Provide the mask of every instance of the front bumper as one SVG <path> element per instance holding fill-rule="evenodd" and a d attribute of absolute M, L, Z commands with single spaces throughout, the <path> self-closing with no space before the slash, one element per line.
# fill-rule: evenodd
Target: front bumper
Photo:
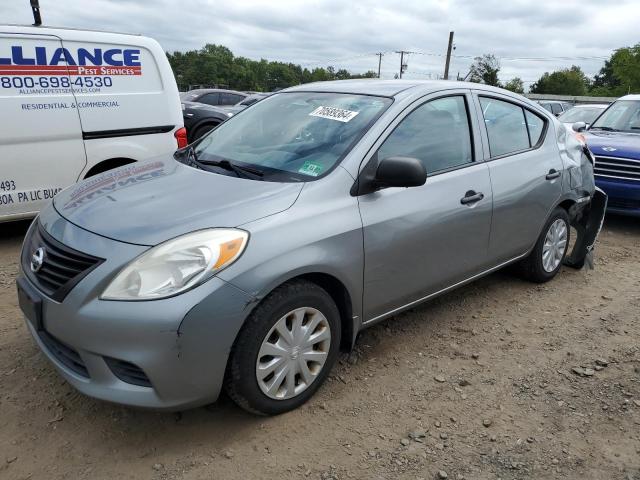
<path fill-rule="evenodd" d="M 632 181 L 609 179 L 600 177 L 596 177 L 596 185 L 604 191 L 608 196 L 608 205 L 607 212 L 633 216 L 640 216 L 640 183 Z"/>
<path fill-rule="evenodd" d="M 57 240 L 78 251 L 109 258 L 89 274 L 59 303 L 42 295 L 42 323 L 38 326 L 27 320 L 28 327 L 37 344 L 65 379 L 84 394 L 106 401 L 138 407 L 172 410 L 182 409 L 210 403 L 217 399 L 223 382 L 228 355 L 239 330 L 252 305 L 253 297 L 217 277 L 182 295 L 162 300 L 135 302 L 101 301 L 98 297 L 112 277 L 129 261 L 147 248 L 109 240 L 76 227 L 48 210 L 40 215 L 45 229 Z M 34 282 L 24 278 L 31 288 L 35 288 Z"/>

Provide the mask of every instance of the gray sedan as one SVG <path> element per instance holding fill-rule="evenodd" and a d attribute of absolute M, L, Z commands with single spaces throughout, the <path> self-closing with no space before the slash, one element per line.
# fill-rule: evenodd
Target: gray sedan
<path fill-rule="evenodd" d="M 594 187 L 592 158 L 582 143 L 539 105 L 504 90 L 461 82 L 363 81 L 322 82 L 299 86 L 275 94 L 236 115 L 175 156 L 136 163 L 93 177 L 61 192 L 31 225 L 24 243 L 18 287 L 19 302 L 35 341 L 65 379 L 85 394 L 116 403 L 162 409 L 182 409 L 216 401 L 223 388 L 241 407 L 258 414 L 277 414 L 294 408 L 308 400 L 326 379 L 341 350 L 351 349 L 360 330 L 509 264 L 516 264 L 524 276 L 538 283 L 552 279 L 564 263 L 579 268 L 590 257 L 604 212 L 606 197 Z M 579 233 L 574 249 L 568 254 L 570 225 Z"/>

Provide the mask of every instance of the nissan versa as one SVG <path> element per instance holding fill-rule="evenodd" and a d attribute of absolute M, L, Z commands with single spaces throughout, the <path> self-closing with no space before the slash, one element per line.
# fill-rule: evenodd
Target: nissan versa
<path fill-rule="evenodd" d="M 401 311 L 507 265 L 517 262 L 524 275 L 537 283 L 553 279 L 563 262 L 577 268 L 589 261 L 606 207 L 606 196 L 594 187 L 592 156 L 577 137 L 540 106 L 504 90 L 469 83 L 359 80 L 308 84 L 279 92 L 243 111 L 174 156 L 137 163 L 93 177 L 59 193 L 32 224 L 24 242 L 18 286 L 19 301 L 32 334 L 41 349 L 71 385 L 88 395 L 120 404 L 165 409 L 182 409 L 215 401 L 223 388 L 241 407 L 259 414 L 277 414 L 294 408 L 309 399 L 327 377 L 341 349 L 351 349 L 360 330 Z M 568 255 L 570 224 L 579 232 L 575 245 Z"/>

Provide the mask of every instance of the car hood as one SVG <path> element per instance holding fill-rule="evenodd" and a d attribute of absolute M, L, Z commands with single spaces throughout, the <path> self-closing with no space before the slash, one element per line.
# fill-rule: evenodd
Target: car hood
<path fill-rule="evenodd" d="M 589 131 L 585 133 L 585 138 L 588 145 L 593 154 L 597 156 L 606 156 L 613 157 L 628 158 L 640 160 L 640 134 L 617 132 L 593 131 Z"/>
<path fill-rule="evenodd" d="M 170 157 L 140 162 L 109 171 L 81 182 L 59 193 L 54 200 L 54 206 L 58 213 L 70 222 L 84 229 L 103 236 L 125 242 L 142 245 L 154 245 L 182 234 L 209 227 L 233 227 L 286 210 L 295 203 L 304 183 L 281 183 L 251 180 L 199 170 L 183 164 Z"/>

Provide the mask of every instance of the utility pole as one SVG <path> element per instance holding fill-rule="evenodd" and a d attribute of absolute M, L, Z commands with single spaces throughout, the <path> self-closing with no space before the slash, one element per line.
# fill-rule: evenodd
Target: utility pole
<path fill-rule="evenodd" d="M 449 38 L 446 58 L 444 74 L 444 80 L 448 80 L 449 76 L 449 70 L 452 51 L 453 43 L 454 32 L 452 30 L 449 34 Z"/>
<path fill-rule="evenodd" d="M 376 57 L 377 55 L 379 59 L 378 66 L 378 73 L 377 78 L 380 79 L 381 71 L 381 62 L 382 56 L 385 54 L 382 52 L 378 52 L 380 53 L 376 53 Z"/>
<path fill-rule="evenodd" d="M 402 50 L 400 51 L 395 51 L 395 53 L 399 53 L 400 55 L 400 67 L 399 78 L 402 79 L 402 75 L 406 69 L 407 65 L 405 64 L 404 63 L 404 55 L 406 54 L 413 53 L 411 52 Z"/>

